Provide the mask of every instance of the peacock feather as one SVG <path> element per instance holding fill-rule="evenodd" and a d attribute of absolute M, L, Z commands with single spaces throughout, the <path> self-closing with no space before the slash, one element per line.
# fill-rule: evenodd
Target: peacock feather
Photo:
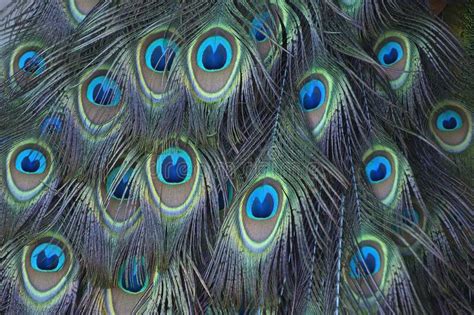
<path fill-rule="evenodd" d="M 473 214 L 474 0 L 244 0 L 180 1 L 158 0 L 0 0 L 0 307 L 1 314 L 354 314 L 397 313 L 408 314 L 473 314 Z"/>

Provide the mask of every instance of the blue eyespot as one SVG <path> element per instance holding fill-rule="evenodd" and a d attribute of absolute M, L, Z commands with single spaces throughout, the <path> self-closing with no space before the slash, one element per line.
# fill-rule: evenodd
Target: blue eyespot
<path fill-rule="evenodd" d="M 148 284 L 148 278 L 146 274 L 146 270 L 143 263 L 138 263 L 136 258 L 129 264 L 125 264 L 121 269 L 119 275 L 119 287 L 128 293 L 135 294 L 143 292 L 146 288 Z"/>
<path fill-rule="evenodd" d="M 46 64 L 44 58 L 37 53 L 36 51 L 30 50 L 23 53 L 18 60 L 18 67 L 24 71 L 30 74 L 35 74 L 33 75 L 37 76 L 44 72 L 46 68 Z"/>
<path fill-rule="evenodd" d="M 253 37 L 257 42 L 261 42 L 266 41 L 272 32 L 271 29 L 271 22 L 272 24 L 271 16 L 268 11 L 260 15 L 255 17 L 252 22 L 251 34 Z"/>
<path fill-rule="evenodd" d="M 461 117 L 456 111 L 452 110 L 446 110 L 439 114 L 437 118 L 436 123 L 437 128 L 441 131 L 454 131 L 459 129 L 463 127 L 463 122 Z"/>
<path fill-rule="evenodd" d="M 121 92 L 119 87 L 115 81 L 105 76 L 98 76 L 91 80 L 87 87 L 87 99 L 92 103 L 98 106 L 117 106 L 121 99 Z"/>
<path fill-rule="evenodd" d="M 231 45 L 229 41 L 225 37 L 217 35 L 218 36 L 211 36 L 205 39 L 200 45 L 197 52 L 197 63 L 199 67 L 203 70 L 208 72 L 219 71 L 223 70 L 229 66 L 231 62 L 233 53 Z"/>
<path fill-rule="evenodd" d="M 420 214 L 414 209 L 404 209 L 402 212 L 403 217 L 403 221 L 406 223 L 411 223 L 417 225 L 420 223 Z"/>
<path fill-rule="evenodd" d="M 400 61 L 404 56 L 404 51 L 402 47 L 398 42 L 394 41 L 390 41 L 385 44 L 382 47 L 379 51 L 378 56 L 378 60 L 381 65 L 385 67 L 389 67 L 392 66 Z"/>
<path fill-rule="evenodd" d="M 365 168 L 365 172 L 368 179 L 371 184 L 377 184 L 382 182 L 388 179 L 391 175 L 392 171 L 392 167 L 390 161 L 386 157 L 382 156 L 376 156 L 370 160 L 367 164 Z"/>
<path fill-rule="evenodd" d="M 150 44 L 146 50 L 145 56 L 146 66 L 150 69 L 156 72 L 160 72 L 169 71 L 171 68 L 176 55 L 178 49 L 175 43 L 165 38 L 160 38 L 155 40 Z"/>
<path fill-rule="evenodd" d="M 62 249 L 57 245 L 50 243 L 43 243 L 37 246 L 36 246 L 31 255 L 30 263 L 33 269 L 40 272 L 56 272 L 61 270 L 65 263 L 65 255 Z"/>
<path fill-rule="evenodd" d="M 124 173 L 120 166 L 116 166 L 118 167 L 113 168 L 109 174 L 106 179 L 106 190 L 109 195 L 113 188 L 112 198 L 122 200 L 129 198 L 131 182 L 132 182 L 133 169 L 129 169 Z M 122 177 L 119 182 L 116 178 L 119 174 L 119 173 L 123 176 Z"/>
<path fill-rule="evenodd" d="M 317 80 L 313 79 L 305 84 L 300 90 L 299 95 L 300 104 L 305 111 L 310 111 L 318 108 L 325 102 L 326 98 L 326 88 L 324 84 L 321 80 Z"/>
<path fill-rule="evenodd" d="M 193 164 L 191 158 L 188 153 L 184 150 L 179 148 L 169 148 L 159 155 L 156 165 L 156 172 L 160 181 L 166 184 L 181 184 L 185 183 L 190 180 L 193 170 Z"/>
<path fill-rule="evenodd" d="M 62 121 L 59 117 L 55 116 L 50 116 L 52 117 L 46 117 L 42 122 L 40 128 L 41 134 L 45 133 L 49 130 L 59 132 L 61 132 L 62 128 Z"/>
<path fill-rule="evenodd" d="M 279 204 L 279 199 L 278 194 L 274 187 L 267 184 L 263 184 L 252 191 L 247 200 L 246 206 L 246 210 L 247 216 L 254 220 L 267 220 L 272 218 L 276 214 Z"/>
<path fill-rule="evenodd" d="M 381 267 L 381 258 L 379 253 L 375 247 L 369 246 L 362 246 L 356 254 L 351 258 L 350 263 L 350 270 L 349 274 L 351 278 L 356 279 L 364 278 L 375 274 L 379 272 Z"/>
<path fill-rule="evenodd" d="M 34 149 L 25 149 L 19 153 L 15 161 L 15 166 L 18 171 L 25 174 L 41 174 L 45 172 L 47 165 L 47 161 L 45 155 L 39 151 Z"/>

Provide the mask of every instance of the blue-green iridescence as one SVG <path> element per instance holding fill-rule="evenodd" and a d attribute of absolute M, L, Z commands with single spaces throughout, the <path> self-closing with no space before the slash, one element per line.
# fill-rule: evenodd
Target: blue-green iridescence
<path fill-rule="evenodd" d="M 382 156 L 375 156 L 368 162 L 365 168 L 365 172 L 367 178 L 371 184 L 376 184 L 381 183 L 388 179 L 391 175 L 392 171 L 392 167 L 390 161 L 386 157 Z"/>
<path fill-rule="evenodd" d="M 18 68 L 28 73 L 33 74 L 37 76 L 44 72 L 46 68 L 46 64 L 44 58 L 38 54 L 39 53 L 33 50 L 28 50 L 21 55 L 18 60 Z"/>
<path fill-rule="evenodd" d="M 271 34 L 271 29 L 270 27 L 272 22 L 270 13 L 269 12 L 265 12 L 255 17 L 252 21 L 251 36 L 258 42 L 263 42 L 267 40 L 268 40 L 268 36 Z"/>
<path fill-rule="evenodd" d="M 230 65 L 232 58 L 233 52 L 232 47 L 230 43 L 226 38 L 222 36 L 217 35 L 215 36 L 211 36 L 205 39 L 199 46 L 197 53 L 197 64 L 199 68 L 207 72 L 221 71 L 225 69 Z"/>
<path fill-rule="evenodd" d="M 65 263 L 65 255 L 61 247 L 55 244 L 46 242 L 40 244 L 36 246 L 31 255 L 30 263 L 32 267 L 35 271 L 42 272 L 55 272 L 60 271 L 63 267 Z"/>
<path fill-rule="evenodd" d="M 351 278 L 356 279 L 364 278 L 375 274 L 379 272 L 381 267 L 381 258 L 379 253 L 377 249 L 371 246 L 362 246 L 356 254 L 351 257 L 350 264 L 350 272 L 349 274 Z"/>
<path fill-rule="evenodd" d="M 119 165 L 113 169 L 109 174 L 106 179 L 106 190 L 109 195 L 112 189 L 113 189 L 112 197 L 119 200 L 128 199 L 130 194 L 130 189 L 133 172 L 133 169 L 129 169 L 124 173 Z M 122 171 L 122 175 L 121 179 L 117 182 L 116 178 L 121 171 Z M 115 181 L 115 187 L 113 185 Z"/>
<path fill-rule="evenodd" d="M 273 186 L 265 184 L 255 188 L 248 197 L 246 205 L 246 212 L 248 217 L 254 220 L 266 220 L 270 219 L 275 216 L 278 209 L 279 201 L 279 197 L 277 192 Z"/>
<path fill-rule="evenodd" d="M 385 67 L 389 67 L 392 66 L 400 61 L 404 56 L 404 52 L 402 47 L 399 42 L 393 41 L 389 41 L 381 47 L 378 53 L 377 57 L 380 64 Z"/>
<path fill-rule="evenodd" d="M 304 84 L 299 93 L 299 98 L 301 107 L 305 111 L 310 111 L 318 108 L 325 102 L 326 96 L 326 87 L 322 81 L 314 79 Z"/>
<path fill-rule="evenodd" d="M 87 87 L 87 99 L 92 103 L 98 106 L 116 106 L 120 103 L 121 97 L 121 92 L 119 87 L 117 83 L 113 80 L 105 76 L 101 75 L 96 77 L 90 81 Z"/>
<path fill-rule="evenodd" d="M 447 132 L 454 131 L 459 129 L 463 127 L 463 122 L 461 116 L 456 111 L 452 110 L 445 110 L 439 114 L 436 120 L 436 127 L 441 131 Z"/>
<path fill-rule="evenodd" d="M 192 175 L 193 169 L 193 164 L 192 160 L 190 156 L 185 150 L 178 148 L 169 148 L 160 154 L 157 160 L 156 167 L 156 173 L 159 179 L 162 183 L 169 184 L 181 184 L 185 183 L 190 180 Z"/>
<path fill-rule="evenodd" d="M 168 39 L 164 38 L 160 38 L 153 41 L 147 48 L 145 54 L 145 59 L 146 65 L 150 70 L 161 73 L 165 71 L 169 71 L 171 68 L 177 52 L 177 47 L 175 43 Z"/>
<path fill-rule="evenodd" d="M 33 149 L 25 149 L 18 154 L 15 161 L 15 168 L 20 172 L 26 174 L 40 174 L 44 173 L 47 167 L 47 160 L 44 154 L 37 150 Z"/>
<path fill-rule="evenodd" d="M 143 292 L 146 288 L 148 284 L 148 278 L 146 275 L 146 270 L 143 264 L 134 259 L 128 268 L 126 268 L 127 264 L 122 267 L 119 276 L 119 287 L 128 293 L 135 294 Z"/>
<path fill-rule="evenodd" d="M 420 224 L 420 215 L 417 210 L 413 209 L 404 209 L 402 212 L 404 222 L 411 222 L 411 223 L 416 225 Z"/>

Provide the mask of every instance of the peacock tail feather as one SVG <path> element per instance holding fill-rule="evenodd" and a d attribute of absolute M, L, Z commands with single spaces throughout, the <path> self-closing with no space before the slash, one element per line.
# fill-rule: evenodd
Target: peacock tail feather
<path fill-rule="evenodd" d="M 4 314 L 361 314 L 388 313 L 417 314 L 473 314 L 473 214 L 474 0 L 270 0 L 260 1 L 78 0 L 0 1 L 0 312 Z"/>

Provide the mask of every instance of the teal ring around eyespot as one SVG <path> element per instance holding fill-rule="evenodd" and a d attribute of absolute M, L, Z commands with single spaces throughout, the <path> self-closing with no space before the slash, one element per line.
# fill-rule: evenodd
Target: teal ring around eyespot
<path fill-rule="evenodd" d="M 18 154 L 15 160 L 15 168 L 20 172 L 24 174 L 40 174 L 44 173 L 47 167 L 47 162 L 46 158 L 43 153 L 37 150 L 33 149 L 25 149 Z M 39 169 L 33 172 L 28 172 L 24 170 L 23 171 L 22 163 L 23 159 L 29 157 L 34 157 L 36 161 L 38 159 L 40 164 Z"/>
<path fill-rule="evenodd" d="M 145 63 L 147 67 L 148 68 L 153 71 L 158 73 L 162 73 L 166 71 L 159 71 L 155 69 L 151 63 L 152 57 L 152 55 L 155 49 L 156 48 L 160 46 L 163 48 L 164 54 L 163 58 L 165 58 L 167 50 L 169 49 L 173 50 L 174 53 L 177 53 L 178 47 L 174 42 L 166 38 L 160 38 L 155 40 L 147 47 L 147 48 L 145 52 Z"/>
<path fill-rule="evenodd" d="M 46 186 L 51 184 L 52 170 L 55 170 L 54 157 L 51 151 L 47 145 L 37 139 L 33 138 L 17 143 L 15 147 L 10 150 L 7 157 L 6 178 L 6 182 L 8 189 L 14 198 L 8 198 L 7 202 L 14 207 L 18 208 L 17 202 L 32 202 L 32 198 L 38 198 L 44 195 L 39 193 L 44 190 Z M 16 158 L 20 147 L 41 147 L 41 151 L 48 157 L 46 169 L 47 173 L 41 182 L 33 188 L 29 190 L 22 190 L 17 186 L 13 177 L 13 167 L 16 169 Z M 10 161 L 14 161 L 15 163 L 11 168 L 10 165 Z"/>
<path fill-rule="evenodd" d="M 378 184 L 383 182 L 389 178 L 392 172 L 392 167 L 390 162 L 386 157 L 382 156 L 377 156 L 373 158 L 367 164 L 365 168 L 366 175 L 368 179 L 371 184 Z M 383 164 L 386 168 L 386 173 L 383 179 L 375 181 L 372 180 L 370 176 L 371 171 L 376 170 L 377 170 L 380 164 Z"/>
<path fill-rule="evenodd" d="M 42 272 L 56 272 L 60 271 L 63 267 L 65 263 L 65 255 L 63 250 L 58 245 L 50 243 L 43 243 L 36 246 L 31 255 L 30 262 L 32 267 L 35 271 Z M 58 264 L 57 265 L 54 269 L 50 270 L 44 270 L 39 267 L 37 263 L 37 259 L 34 259 L 43 251 L 47 251 L 45 252 L 56 254 L 59 258 Z"/>
<path fill-rule="evenodd" d="M 304 84 L 299 93 L 299 99 L 301 107 L 303 111 L 308 112 L 318 109 L 326 100 L 326 87 L 322 81 L 320 80 L 313 79 Z M 320 100 L 317 106 L 311 109 L 306 109 L 304 106 L 304 96 L 312 94 L 315 88 L 319 89 L 321 95 Z"/>
<path fill-rule="evenodd" d="M 246 210 L 247 216 L 253 220 L 259 221 L 260 220 L 268 220 L 272 218 L 276 215 L 279 205 L 279 197 L 277 192 L 273 186 L 265 184 L 258 187 L 252 191 L 247 200 L 246 206 Z M 262 218 L 255 217 L 252 211 L 252 206 L 254 202 L 257 197 L 260 201 L 269 193 L 273 199 L 274 204 L 273 205 L 272 211 L 268 217 Z"/>
<path fill-rule="evenodd" d="M 377 57 L 380 64 L 385 67 L 390 67 L 399 62 L 404 56 L 404 52 L 402 47 L 399 42 L 394 41 L 390 41 L 390 42 L 385 43 L 379 51 Z M 392 49 L 395 49 L 397 53 L 397 59 L 393 62 L 389 64 L 385 63 L 384 58 L 384 56 L 392 51 Z"/>
<path fill-rule="evenodd" d="M 446 110 L 439 114 L 436 120 L 436 126 L 440 131 L 449 132 L 457 130 L 461 128 L 462 128 L 463 122 L 461 117 L 456 111 L 452 110 Z M 453 129 L 446 129 L 443 124 L 443 122 L 447 119 L 452 119 L 450 118 L 454 118 L 456 122 L 456 127 Z"/>
<path fill-rule="evenodd" d="M 18 65 L 19 69 L 24 69 L 27 64 L 28 60 L 35 60 L 39 65 L 34 74 L 37 76 L 44 72 L 46 67 L 45 61 L 43 57 L 38 54 L 38 52 L 31 50 L 30 50 L 23 53 L 18 60 Z"/>
<path fill-rule="evenodd" d="M 72 16 L 77 23 L 79 23 L 83 21 L 86 15 L 79 10 L 76 5 L 76 0 L 68 0 L 68 8 Z"/>
<path fill-rule="evenodd" d="M 353 255 L 350 261 L 350 277 L 354 279 L 359 279 L 364 277 L 356 270 L 359 264 L 365 260 L 365 259 L 369 254 L 373 256 L 375 261 L 374 271 L 370 274 L 375 274 L 380 271 L 381 265 L 381 258 L 379 252 L 374 247 L 370 246 L 362 246 L 357 253 Z"/>
<path fill-rule="evenodd" d="M 215 72 L 224 70 L 230 65 L 233 55 L 232 47 L 229 41 L 225 37 L 218 35 L 214 35 L 216 36 L 211 36 L 205 39 L 199 46 L 197 53 L 197 64 L 201 70 L 208 72 Z M 222 67 L 218 69 L 214 70 L 209 70 L 204 66 L 202 61 L 204 52 L 206 48 L 210 46 L 214 49 L 217 49 L 218 45 L 223 45 L 227 55 L 226 61 Z"/>
<path fill-rule="evenodd" d="M 86 95 L 89 102 L 97 106 L 116 106 L 120 103 L 121 97 L 121 93 L 120 89 L 115 81 L 105 76 L 101 75 L 96 77 L 90 81 L 87 87 Z M 111 103 L 106 105 L 99 104 L 94 101 L 94 90 L 98 85 L 102 85 L 105 89 L 112 89 L 114 93 L 114 96 Z"/>
<path fill-rule="evenodd" d="M 122 282 L 121 280 L 123 276 L 123 274 L 125 270 L 125 264 L 120 267 L 120 269 L 118 279 L 118 285 L 120 289 L 129 294 L 138 294 L 142 293 L 148 288 L 149 282 L 149 278 L 148 274 L 147 274 L 144 282 L 140 291 L 135 292 L 129 291 L 122 286 Z M 138 267 L 137 258 L 133 259 L 133 266 L 135 272 L 138 268 Z M 144 260 L 142 257 L 141 262 L 142 266 L 144 261 Z"/>
<path fill-rule="evenodd" d="M 116 178 L 119 173 L 123 176 L 119 179 L 121 180 L 126 179 L 126 180 L 130 185 L 130 180 L 133 174 L 134 170 L 130 168 L 131 169 L 127 169 L 124 173 L 121 169 L 121 166 L 117 166 L 110 171 L 106 178 L 106 190 L 107 194 L 111 196 L 111 198 L 115 199 L 116 200 L 122 200 L 126 198 L 119 198 L 115 197 L 111 190 L 114 183 L 114 181 L 116 185 L 118 182 Z M 130 190 L 130 186 L 125 189 Z"/>
<path fill-rule="evenodd" d="M 192 160 L 189 154 L 184 150 L 180 148 L 168 148 L 159 155 L 157 159 L 155 171 L 160 181 L 168 185 L 179 185 L 188 182 L 191 178 L 193 171 L 193 165 Z M 184 158 L 187 168 L 187 173 L 185 179 L 179 183 L 171 183 L 166 180 L 163 176 L 162 171 L 162 167 L 164 160 L 169 156 L 171 156 L 173 163 L 176 164 L 178 158 Z"/>
<path fill-rule="evenodd" d="M 255 17 L 252 21 L 251 36 L 258 42 L 266 42 L 268 39 L 269 34 L 265 33 L 265 38 L 262 40 L 258 40 L 257 35 L 257 33 L 264 33 L 261 31 L 268 31 L 267 26 L 270 26 L 271 20 L 271 16 L 269 12 L 265 12 Z"/>
<path fill-rule="evenodd" d="M 21 277 L 23 281 L 23 286 L 26 292 L 25 298 L 29 298 L 33 303 L 42 303 L 49 302 L 54 303 L 61 300 L 64 295 L 63 294 L 68 291 L 69 285 L 71 285 L 71 274 L 77 274 L 79 270 L 79 265 L 75 263 L 71 248 L 62 237 L 54 233 L 49 232 L 43 235 L 45 237 L 50 237 L 59 240 L 64 247 L 60 246 L 64 254 L 68 256 L 66 259 L 72 259 L 71 263 L 62 265 L 68 265 L 68 270 L 66 270 L 64 276 L 52 287 L 45 290 L 41 290 L 35 287 L 30 281 L 30 277 L 27 266 L 30 264 L 28 255 L 32 254 L 33 250 L 31 246 L 24 246 L 21 263 Z"/>

